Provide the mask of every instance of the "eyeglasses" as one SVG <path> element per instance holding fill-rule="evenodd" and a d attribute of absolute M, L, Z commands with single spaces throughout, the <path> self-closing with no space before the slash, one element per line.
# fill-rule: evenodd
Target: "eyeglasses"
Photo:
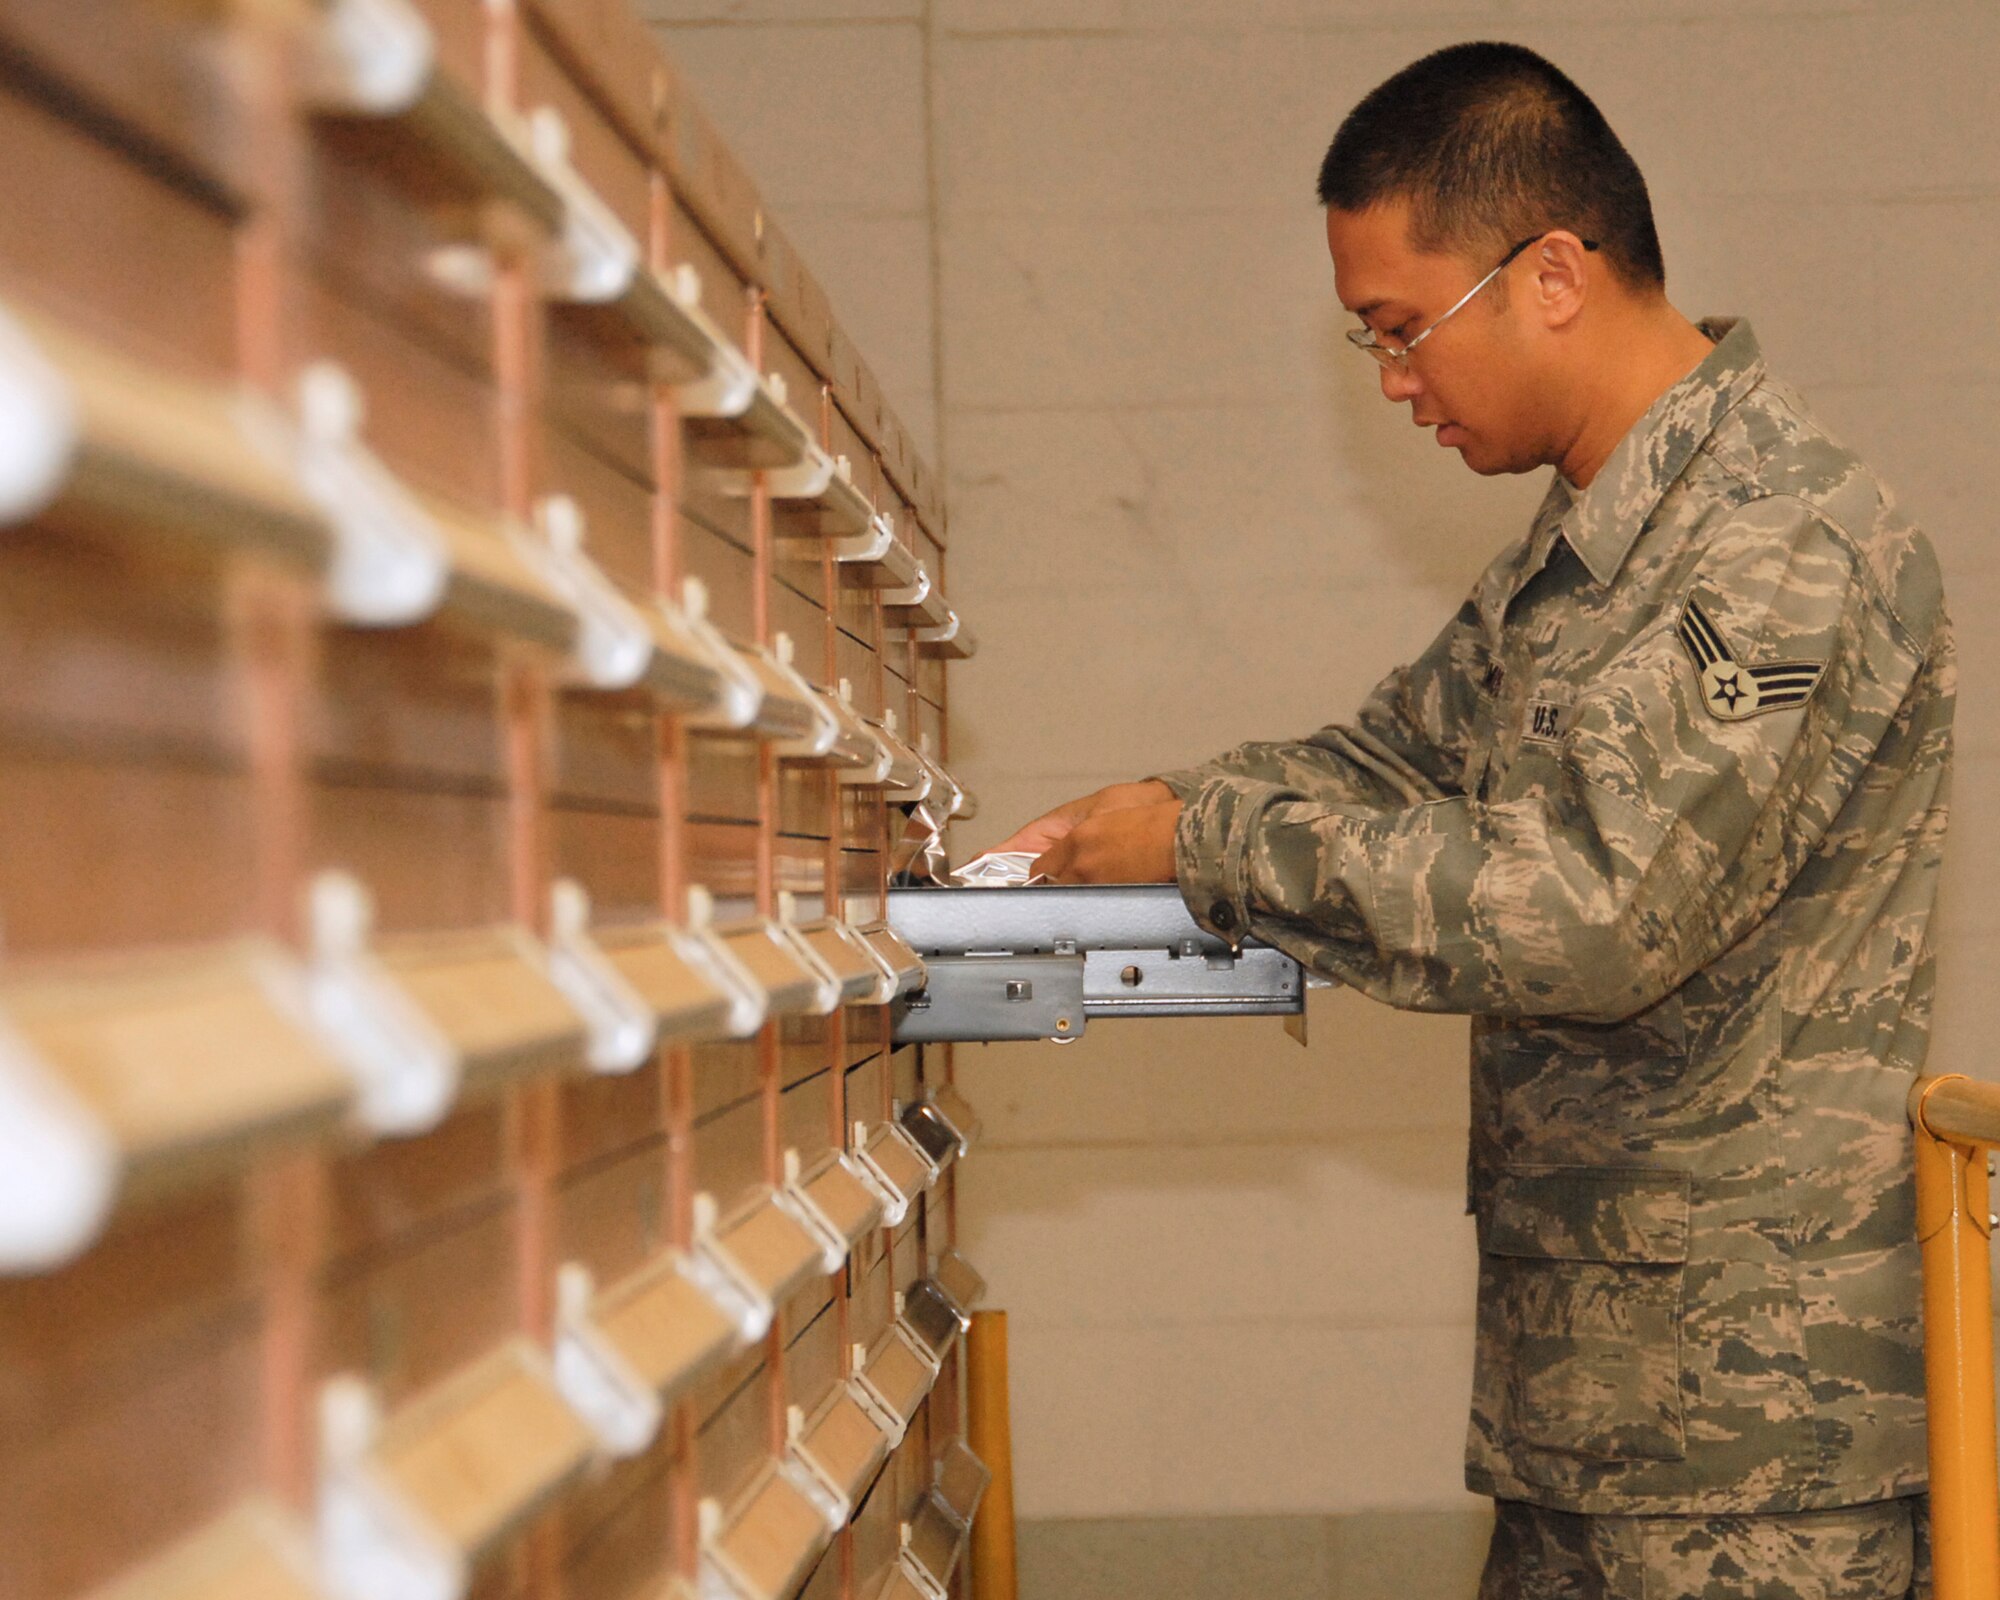
<path fill-rule="evenodd" d="M 1364 327 L 1347 331 L 1347 338 L 1357 348 L 1367 353 L 1383 366 L 1406 374 L 1411 353 L 1440 327 L 1474 298 L 1527 249 L 1550 235 L 1546 232 L 1530 237 L 1513 246 L 1497 265 L 1452 306 L 1409 341 L 1402 344 L 1383 344 L 1371 328 Z M 1599 247 L 1598 241 L 1581 240 L 1585 251 L 1596 251 Z"/>

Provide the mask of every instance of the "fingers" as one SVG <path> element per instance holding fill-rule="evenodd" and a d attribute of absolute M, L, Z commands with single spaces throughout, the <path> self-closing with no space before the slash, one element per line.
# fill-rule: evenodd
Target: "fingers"
<path fill-rule="evenodd" d="M 1031 874 L 1056 883 L 1082 881 L 1072 876 L 1076 854 L 1075 840 L 1073 834 L 1057 841 L 1033 862 Z"/>
<path fill-rule="evenodd" d="M 1059 810 L 1028 823 L 1004 841 L 992 847 L 993 852 L 1033 852 L 1038 854 L 1046 850 L 1072 830 L 1076 821 Z"/>
<path fill-rule="evenodd" d="M 1144 781 L 1114 784 L 1067 802 L 1022 827 L 1006 840 L 990 848 L 995 852 L 1046 852 L 1082 823 L 1111 812 L 1178 802 L 1171 788 L 1157 780 L 1149 779 Z"/>
<path fill-rule="evenodd" d="M 1035 860 L 1034 871 L 1059 883 L 1120 883 L 1171 882 L 1174 878 L 1174 836 L 1181 805 L 1177 800 L 1122 808 L 1085 819 Z"/>
<path fill-rule="evenodd" d="M 1108 860 L 1119 829 L 1116 816 L 1087 818 L 1055 843 L 1035 861 L 1033 870 L 1052 883 L 1088 883 L 1116 881 Z"/>
<path fill-rule="evenodd" d="M 1066 802 L 1025 825 L 1005 841 L 992 847 L 994 852 L 1044 852 L 1094 812 L 1104 790 Z"/>

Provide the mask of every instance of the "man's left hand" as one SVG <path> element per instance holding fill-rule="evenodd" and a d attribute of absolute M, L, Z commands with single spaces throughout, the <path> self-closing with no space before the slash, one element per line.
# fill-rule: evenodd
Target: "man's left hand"
<path fill-rule="evenodd" d="M 1175 881 L 1174 840 L 1182 803 L 1176 799 L 1104 812 L 1080 822 L 1035 861 L 1033 870 L 1058 883 L 1139 883 Z"/>

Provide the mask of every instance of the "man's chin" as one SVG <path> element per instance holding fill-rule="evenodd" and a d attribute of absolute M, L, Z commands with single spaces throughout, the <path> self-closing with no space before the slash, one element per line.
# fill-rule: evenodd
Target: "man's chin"
<path fill-rule="evenodd" d="M 1518 475 L 1535 470 L 1540 463 L 1518 462 L 1504 457 L 1486 447 L 1476 440 L 1469 439 L 1464 442 L 1453 446 L 1466 466 L 1476 474 L 1483 476 L 1497 476 Z"/>
<path fill-rule="evenodd" d="M 1433 438 L 1440 448 L 1458 453 L 1466 466 L 1477 474 L 1484 476 L 1514 475 L 1533 470 L 1536 463 L 1510 461 L 1491 447 L 1488 443 L 1456 423 L 1446 423 L 1439 426 Z"/>

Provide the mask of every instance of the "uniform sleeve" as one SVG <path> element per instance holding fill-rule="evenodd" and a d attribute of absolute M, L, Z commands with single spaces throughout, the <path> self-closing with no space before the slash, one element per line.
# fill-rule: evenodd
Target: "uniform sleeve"
<path fill-rule="evenodd" d="M 1374 811 L 1398 809 L 1458 793 L 1468 745 L 1468 730 L 1486 663 L 1474 599 L 1468 601 L 1421 657 L 1389 674 L 1368 697 L 1354 723 L 1331 725 L 1302 740 L 1245 744 L 1198 767 L 1158 775 L 1186 804 L 1215 779 L 1271 784 L 1320 801 Z"/>
<path fill-rule="evenodd" d="M 1450 793 L 1385 813 L 1278 777 L 1213 772 L 1184 806 L 1175 845 L 1181 890 L 1199 921 L 1228 939 L 1251 933 L 1386 1002 L 1411 1009 L 1615 1021 L 1652 1005 L 1756 925 L 1821 841 L 1892 722 L 1928 646 L 1883 600 L 1846 538 L 1799 500 L 1775 496 L 1738 509 L 1708 540 L 1691 578 L 1581 695 L 1547 771 L 1519 796 L 1491 801 Z M 1756 707 L 1717 681 L 1738 665 L 1771 686 Z"/>

